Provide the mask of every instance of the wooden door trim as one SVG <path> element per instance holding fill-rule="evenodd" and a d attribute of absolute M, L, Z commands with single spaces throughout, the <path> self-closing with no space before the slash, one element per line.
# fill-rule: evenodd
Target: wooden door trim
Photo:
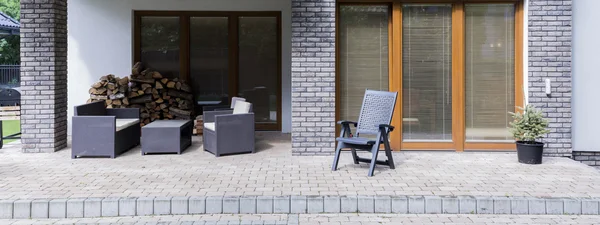
<path fill-rule="evenodd" d="M 465 36 L 465 26 L 464 21 L 465 17 L 464 10 L 464 5 L 461 3 L 457 3 L 453 5 L 452 14 L 452 91 L 453 95 L 452 100 L 453 101 L 452 106 L 453 111 L 452 116 L 452 136 L 455 150 L 460 152 L 464 150 L 465 122 L 464 124 L 465 116 Z"/>

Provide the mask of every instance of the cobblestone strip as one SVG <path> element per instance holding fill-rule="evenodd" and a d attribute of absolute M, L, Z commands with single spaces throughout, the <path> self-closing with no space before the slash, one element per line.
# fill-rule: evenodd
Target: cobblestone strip
<path fill-rule="evenodd" d="M 565 215 L 600 215 L 600 198 L 545 198 L 519 197 L 423 196 L 285 196 L 232 197 L 212 196 L 207 198 L 202 197 L 180 198 L 149 197 L 116 199 L 112 198 L 100 198 L 78 199 L 0 201 L 0 219 L 90 218 L 101 217 L 167 215 L 222 214 L 278 214 L 301 213 L 317 214 L 324 213 L 383 213 L 406 214 L 500 214 Z"/>

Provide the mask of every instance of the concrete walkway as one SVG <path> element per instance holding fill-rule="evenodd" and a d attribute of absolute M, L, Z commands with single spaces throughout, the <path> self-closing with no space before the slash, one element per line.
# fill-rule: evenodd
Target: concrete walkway
<path fill-rule="evenodd" d="M 291 156 L 289 136 L 260 133 L 257 138 L 257 154 L 216 157 L 201 150 L 201 139 L 195 138 L 192 147 L 181 155 L 141 155 L 139 146 L 115 159 L 95 158 L 71 159 L 69 149 L 49 154 L 22 154 L 18 145 L 8 145 L 0 151 L 0 218 L 49 218 L 77 217 L 211 213 L 333 213 L 356 212 L 383 213 L 455 213 L 554 214 L 600 214 L 600 171 L 567 158 L 545 158 L 543 165 L 525 165 L 517 162 L 515 153 L 395 152 L 396 170 L 378 166 L 374 177 L 367 177 L 367 164 L 353 165 L 350 154 L 343 154 L 338 171 L 330 171 L 332 156 Z"/>
<path fill-rule="evenodd" d="M 440 225 L 449 224 L 488 224 L 499 225 L 522 224 L 545 224 L 549 225 L 576 224 L 600 224 L 600 216 L 577 216 L 559 215 L 555 216 L 541 215 L 467 215 L 463 214 L 457 215 L 448 215 L 380 214 L 319 214 L 263 215 L 259 214 L 250 215 L 215 214 L 213 215 L 172 216 L 115 217 L 111 218 L 58 219 L 30 220 L 0 220 L 0 224 L 10 225 L 65 224 L 89 224 L 148 225 L 160 224 L 167 225 L 396 225 L 401 224 L 416 225 L 436 224 Z"/>

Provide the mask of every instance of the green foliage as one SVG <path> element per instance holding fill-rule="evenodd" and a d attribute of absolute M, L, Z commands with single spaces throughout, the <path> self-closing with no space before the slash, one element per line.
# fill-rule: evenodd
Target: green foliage
<path fill-rule="evenodd" d="M 548 126 L 548 121 L 543 118 L 542 112 L 531 105 L 528 105 L 524 108 L 519 108 L 524 112 L 515 112 L 517 113 L 508 112 L 513 116 L 514 121 L 510 122 L 510 131 L 515 139 L 519 141 L 523 141 L 527 143 L 534 143 L 538 139 L 542 138 L 545 134 L 549 133 Z"/>
<path fill-rule="evenodd" d="M 20 64 L 20 36 L 10 36 L 0 40 L 0 64 L 9 65 L 13 65 Z M 20 18 L 20 0 L 0 0 L 0 11 L 4 13 L 18 21 Z"/>

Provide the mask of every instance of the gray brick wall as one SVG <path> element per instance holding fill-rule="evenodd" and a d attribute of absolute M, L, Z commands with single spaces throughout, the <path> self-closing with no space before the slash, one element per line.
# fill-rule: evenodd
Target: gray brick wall
<path fill-rule="evenodd" d="M 579 161 L 587 165 L 598 167 L 600 168 L 600 152 L 580 152 L 574 151 L 573 154 L 573 159 L 577 161 Z"/>
<path fill-rule="evenodd" d="M 21 0 L 21 81 L 22 95 L 21 106 L 22 152 L 52 152 L 66 147 L 67 139 L 67 0 Z"/>
<path fill-rule="evenodd" d="M 335 0 L 292 0 L 292 126 L 292 155 L 330 155 L 334 152 L 335 124 Z"/>
<path fill-rule="evenodd" d="M 545 154 L 549 156 L 571 156 L 571 81 L 571 63 L 572 13 L 571 0 L 530 0 L 528 13 L 529 37 L 528 45 L 529 49 L 529 72 L 528 76 L 529 98 L 529 103 L 541 109 L 550 122 L 549 127 L 551 132 L 544 140 L 546 144 Z M 545 79 L 550 79 L 552 83 L 552 97 L 547 97 L 545 93 Z"/>

